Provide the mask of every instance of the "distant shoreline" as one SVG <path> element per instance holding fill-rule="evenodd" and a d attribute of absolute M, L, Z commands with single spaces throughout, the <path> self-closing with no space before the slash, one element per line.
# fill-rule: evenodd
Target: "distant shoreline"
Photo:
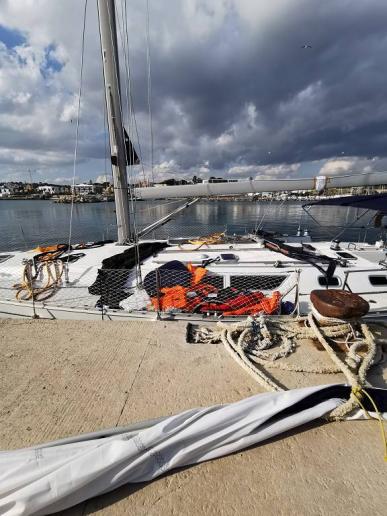
<path fill-rule="evenodd" d="M 4 198 L 0 198 L 0 201 L 49 201 L 56 204 L 71 204 L 71 201 L 63 202 L 65 201 L 59 202 L 57 197 L 46 198 L 26 197 L 6 197 Z M 81 202 L 77 200 L 73 203 L 80 204 L 89 204 L 105 202 L 113 202 L 113 199 L 103 200 L 91 200 L 89 199 L 84 202 Z"/>
<path fill-rule="evenodd" d="M 20 201 L 24 200 L 43 201 L 51 201 L 54 199 L 50 198 L 45 198 L 27 197 L 21 197 L 17 196 L 19 197 L 0 197 L 0 201 L 16 201 L 14 200 Z"/>
<path fill-rule="evenodd" d="M 262 198 L 254 199 L 241 196 L 232 198 L 228 197 L 208 198 L 202 198 L 201 201 L 210 202 L 234 202 L 234 201 L 251 203 L 256 202 L 262 202 L 266 203 L 275 202 L 289 202 L 296 203 L 305 201 L 310 200 L 310 198 L 300 199 L 285 199 L 275 198 L 271 199 L 267 198 Z M 4 198 L 0 198 L 0 201 L 49 201 L 56 204 L 72 204 L 68 200 L 67 202 L 58 202 L 58 198 L 41 198 L 19 197 L 8 197 Z M 107 200 L 88 200 L 83 202 L 75 201 L 75 204 L 93 204 L 111 202 L 115 202 L 112 198 Z M 168 198 L 164 198 L 160 199 L 154 199 L 154 201 L 166 201 L 171 200 Z M 143 199 L 137 199 L 138 202 L 143 202 Z"/>

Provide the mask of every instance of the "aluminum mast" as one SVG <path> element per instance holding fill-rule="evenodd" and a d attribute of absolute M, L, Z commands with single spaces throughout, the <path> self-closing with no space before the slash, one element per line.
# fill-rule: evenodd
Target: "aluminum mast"
<path fill-rule="evenodd" d="M 122 118 L 119 73 L 119 64 L 114 0 L 97 0 L 100 30 L 102 56 L 109 134 L 113 175 L 118 235 L 118 244 L 124 244 L 131 240 L 131 231 L 129 215 L 128 189 L 126 168 L 127 162 Z"/>

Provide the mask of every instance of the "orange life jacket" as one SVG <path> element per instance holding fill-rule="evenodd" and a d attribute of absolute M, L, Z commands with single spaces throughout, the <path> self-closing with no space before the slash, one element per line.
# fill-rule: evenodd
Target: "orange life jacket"
<path fill-rule="evenodd" d="M 201 281 L 206 274 L 207 272 L 206 268 L 199 266 L 195 266 L 191 264 L 193 263 L 188 263 L 187 266 L 188 271 L 191 273 L 191 283 L 192 285 L 196 285 L 201 282 Z"/>
<path fill-rule="evenodd" d="M 213 304 L 209 301 L 203 305 L 205 301 L 206 296 L 211 293 L 215 293 L 219 290 L 212 285 L 201 282 L 207 273 L 206 268 L 188 263 L 186 267 L 191 274 L 191 287 L 185 287 L 178 285 L 171 287 L 165 287 L 160 289 L 160 295 L 151 297 L 151 303 L 154 309 L 164 311 L 171 309 L 177 309 L 188 312 L 191 312 L 200 305 L 201 311 L 212 310 L 221 310 L 228 305 L 230 309 L 223 311 L 223 315 L 247 315 L 262 312 L 266 314 L 272 314 L 277 310 L 280 302 L 281 296 L 278 291 L 274 291 L 270 297 L 264 297 L 262 293 L 258 292 L 249 294 L 240 294 L 234 298 L 219 304 Z M 191 296 L 187 296 L 188 292 L 197 294 Z"/>
<path fill-rule="evenodd" d="M 175 308 L 190 312 L 199 304 L 201 303 L 204 297 L 213 292 L 217 291 L 216 287 L 206 284 L 201 285 L 197 285 L 194 290 L 192 287 L 184 287 L 179 285 L 172 287 L 165 287 L 160 289 L 160 294 L 159 299 L 157 296 L 151 297 L 151 303 L 154 309 L 164 311 Z M 187 296 L 187 292 L 194 292 L 197 294 L 191 298 Z"/>
<path fill-rule="evenodd" d="M 184 287 L 177 285 L 178 286 L 161 288 L 159 297 L 152 297 L 151 300 L 152 304 L 156 310 L 160 310 L 164 311 L 172 308 L 183 309 L 186 304 L 186 293 L 188 289 Z"/>
<path fill-rule="evenodd" d="M 274 313 L 278 309 L 281 296 L 280 292 L 274 291 L 270 297 L 265 297 L 255 304 L 247 306 L 244 306 L 238 309 L 231 310 L 222 312 L 224 316 L 239 315 L 250 315 L 262 312 L 269 315 Z"/>

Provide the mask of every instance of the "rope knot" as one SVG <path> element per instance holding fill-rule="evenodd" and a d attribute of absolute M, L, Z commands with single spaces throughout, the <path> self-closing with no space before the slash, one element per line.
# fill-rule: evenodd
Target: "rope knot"
<path fill-rule="evenodd" d="M 356 398 L 361 399 L 364 397 L 364 392 L 362 388 L 359 384 L 355 384 L 357 385 L 352 386 L 351 392 Z"/>

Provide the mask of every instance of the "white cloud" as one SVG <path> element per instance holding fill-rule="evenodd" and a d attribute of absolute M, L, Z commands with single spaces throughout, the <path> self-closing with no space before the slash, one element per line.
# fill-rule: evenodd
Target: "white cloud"
<path fill-rule="evenodd" d="M 232 178 L 236 176 L 243 177 L 253 177 L 256 179 L 279 179 L 291 177 L 299 170 L 301 164 L 297 164 L 287 165 L 289 164 L 269 165 L 247 165 L 237 166 L 231 167 L 228 171 L 228 176 Z"/>
<path fill-rule="evenodd" d="M 351 171 L 353 169 L 356 162 L 355 160 L 341 159 L 332 160 L 328 161 L 321 167 L 320 172 L 321 175 L 334 175 Z"/>
<path fill-rule="evenodd" d="M 288 12 L 294 5 L 294 0 L 277 0 L 274 2 L 263 2 L 247 0 L 234 0 L 234 7 L 243 19 L 252 29 L 256 29 L 258 27 L 264 29 L 270 25 L 277 22 L 279 16 L 284 17 L 288 14 Z"/>
<path fill-rule="evenodd" d="M 59 184 L 72 184 L 73 182 L 73 177 L 65 177 L 61 176 L 63 177 L 57 177 L 53 179 L 53 182 Z M 79 176 L 75 176 L 74 179 L 75 183 L 76 183 L 80 182 L 80 178 Z"/>
<path fill-rule="evenodd" d="M 106 174 L 102 174 L 98 176 L 97 177 L 95 181 L 97 183 L 113 182 L 112 181 L 112 177 Z"/>
<path fill-rule="evenodd" d="M 231 134 L 227 133 L 222 133 L 215 141 L 216 145 L 222 147 L 230 145 L 233 141 L 233 137 Z"/>
<path fill-rule="evenodd" d="M 21 149 L 14 150 L 14 149 L 0 149 L 0 161 L 9 164 L 24 164 L 27 168 L 31 165 L 35 166 L 42 165 L 49 166 L 61 164 L 67 164 L 72 160 L 65 154 L 58 152 L 47 151 L 43 153 Z"/>
<path fill-rule="evenodd" d="M 246 107 L 247 121 L 248 125 L 250 129 L 256 129 L 257 127 L 257 110 L 255 105 L 251 102 L 249 102 Z"/>
<path fill-rule="evenodd" d="M 27 92 L 16 92 L 10 94 L 10 97 L 15 104 L 19 104 L 23 105 L 27 103 L 31 98 L 31 93 Z"/>
<path fill-rule="evenodd" d="M 2 1 L 0 13 L 0 24 L 12 29 L 17 29 L 26 39 L 25 43 L 10 49 L 0 42 L 0 180 L 4 177 L 11 164 L 30 166 L 43 165 L 47 180 L 54 180 L 56 168 L 71 165 L 75 140 L 75 127 L 78 97 L 76 93 L 79 87 L 79 67 L 83 2 L 71 0 L 61 3 L 48 0 L 24 1 Z M 94 29 L 86 35 L 86 45 L 91 53 L 86 59 L 84 79 L 85 96 L 82 103 L 79 156 L 80 162 L 94 157 L 97 147 L 93 142 L 103 127 L 103 105 L 101 73 L 98 51 L 99 40 L 94 37 L 97 31 L 95 6 L 89 9 L 88 24 L 95 24 Z M 99 93 L 99 102 L 94 101 Z M 21 168 L 20 175 L 25 174 Z"/>
<path fill-rule="evenodd" d="M 76 122 L 78 110 L 79 96 L 77 95 L 73 95 L 63 106 L 59 118 L 61 122 L 70 122 L 74 120 Z"/>
<path fill-rule="evenodd" d="M 354 157 L 348 158 L 346 157 L 329 160 L 323 163 L 319 171 L 319 175 L 326 175 L 353 174 L 373 172 L 385 172 L 387 176 L 387 158 L 374 156 L 369 158 L 359 157 Z"/>

